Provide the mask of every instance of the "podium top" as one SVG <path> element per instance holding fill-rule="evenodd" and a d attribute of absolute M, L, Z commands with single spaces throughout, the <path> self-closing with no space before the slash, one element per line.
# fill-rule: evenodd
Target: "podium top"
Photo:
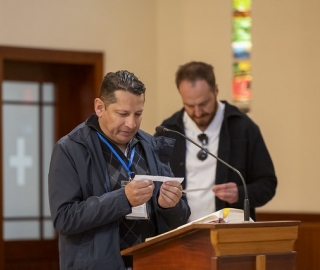
<path fill-rule="evenodd" d="M 293 247 L 294 242 L 297 238 L 298 228 L 300 221 L 269 221 L 267 222 L 254 222 L 232 223 L 219 223 L 209 224 L 197 223 L 187 224 L 178 228 L 152 238 L 145 242 L 126 249 L 121 251 L 121 255 L 133 255 L 138 252 L 143 252 L 143 250 L 148 249 L 155 246 L 164 245 L 170 241 L 189 241 L 197 236 L 205 238 L 205 241 L 210 241 L 216 255 L 242 254 L 242 252 L 251 253 L 264 251 L 265 247 L 269 248 L 271 252 L 291 251 Z M 271 240 L 275 249 L 270 247 L 268 244 Z M 236 245 L 240 247 L 239 250 L 235 250 Z M 281 245 L 275 244 L 278 240 Z M 253 247 L 251 251 L 251 246 Z"/>

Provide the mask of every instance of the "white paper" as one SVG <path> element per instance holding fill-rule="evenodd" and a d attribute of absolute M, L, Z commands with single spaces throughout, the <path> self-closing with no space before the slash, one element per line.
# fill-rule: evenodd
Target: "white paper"
<path fill-rule="evenodd" d="M 127 215 L 126 216 L 127 219 L 148 219 L 147 209 L 146 207 L 146 203 L 143 204 L 135 207 L 132 207 L 132 213 Z"/>
<path fill-rule="evenodd" d="M 132 180 L 148 180 L 164 182 L 168 181 L 172 181 L 182 183 L 183 179 L 184 180 L 183 176 L 182 178 L 176 177 L 170 177 L 160 176 L 144 175 L 135 175 L 134 179 Z"/>

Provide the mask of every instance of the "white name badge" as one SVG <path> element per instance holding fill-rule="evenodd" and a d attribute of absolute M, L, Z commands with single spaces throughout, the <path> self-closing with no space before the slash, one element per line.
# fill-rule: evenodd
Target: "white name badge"
<path fill-rule="evenodd" d="M 145 202 L 144 204 L 130 208 L 132 209 L 132 213 L 126 215 L 126 219 L 149 219 L 147 210 L 147 206 Z M 121 181 L 121 186 L 124 187 L 131 181 Z"/>
<path fill-rule="evenodd" d="M 148 219 L 148 215 L 147 210 L 146 203 L 143 204 L 139 206 L 133 207 L 132 208 L 132 213 L 127 215 L 126 214 L 126 219 Z"/>

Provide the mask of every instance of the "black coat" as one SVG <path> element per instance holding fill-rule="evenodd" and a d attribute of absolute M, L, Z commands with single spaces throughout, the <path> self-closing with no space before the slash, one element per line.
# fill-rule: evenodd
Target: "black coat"
<path fill-rule="evenodd" d="M 275 193 L 277 185 L 277 180 L 273 164 L 259 128 L 248 116 L 241 112 L 234 106 L 224 101 L 225 107 L 225 112 L 219 138 L 218 157 L 240 171 L 244 178 L 247 186 L 249 202 L 250 202 L 250 217 L 255 219 L 255 207 L 262 206 L 271 200 Z M 243 209 L 244 199 L 244 188 L 240 176 L 221 162 L 217 162 L 216 177 L 215 183 L 220 184 L 230 182 L 234 182 L 238 185 L 239 195 L 239 199 L 237 203 L 231 204 L 221 200 L 216 197 L 216 211 L 228 207 Z M 166 132 L 165 136 L 176 139 L 173 153 L 170 160 L 172 170 L 176 177 L 185 177 L 186 151 L 186 140 L 181 136 L 175 133 Z M 185 134 L 184 129 L 183 120 L 184 108 L 174 114 L 169 118 L 163 121 L 161 125 L 165 127 Z M 186 178 L 183 184 L 185 189 L 188 182 Z"/>
<path fill-rule="evenodd" d="M 123 188 L 112 191 L 99 139 L 95 130 L 87 126 L 83 123 L 56 143 L 52 155 L 49 173 L 49 199 L 52 218 L 54 226 L 59 235 L 60 270 L 79 269 L 85 270 L 108 269 L 120 270 L 125 269 L 120 253 L 119 227 L 118 220 L 131 212 L 131 208 Z M 139 129 L 137 135 L 144 150 L 151 175 L 173 176 L 168 163 L 173 144 L 172 140 L 164 137 L 155 138 Z M 157 196 L 162 182 L 155 182 L 154 194 L 152 197 L 157 225 L 158 235 L 186 223 L 190 214 L 190 210 L 184 195 L 175 207 L 164 209 L 157 205 Z"/>

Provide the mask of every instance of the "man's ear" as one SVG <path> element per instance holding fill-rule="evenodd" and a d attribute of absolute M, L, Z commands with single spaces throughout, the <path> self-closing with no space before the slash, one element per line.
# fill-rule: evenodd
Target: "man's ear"
<path fill-rule="evenodd" d="M 105 104 L 104 103 L 100 98 L 96 98 L 94 101 L 94 108 L 95 112 L 98 117 L 101 117 L 104 109 L 105 108 Z"/>
<path fill-rule="evenodd" d="M 215 86 L 215 89 L 214 92 L 216 96 L 219 92 L 219 91 L 217 83 Z"/>

